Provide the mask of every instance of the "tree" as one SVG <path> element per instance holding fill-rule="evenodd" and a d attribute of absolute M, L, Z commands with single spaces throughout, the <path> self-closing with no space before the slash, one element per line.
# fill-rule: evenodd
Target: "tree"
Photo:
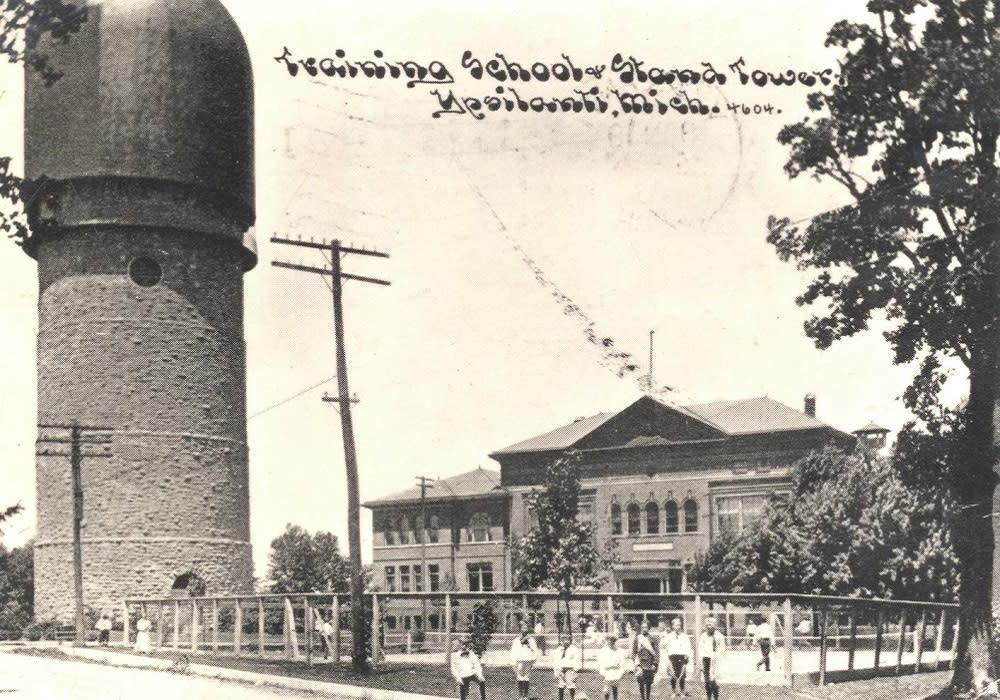
<path fill-rule="evenodd" d="M 77 4 L 63 0 L 0 0 L 0 55 L 6 56 L 10 63 L 24 63 L 26 67 L 39 73 L 47 86 L 55 83 L 62 75 L 57 66 L 52 64 L 48 55 L 39 50 L 39 42 L 45 34 L 56 41 L 67 42 L 87 19 L 87 8 L 83 3 Z M 0 157 L 0 228 L 20 245 L 30 236 L 23 206 L 32 188 L 21 177 L 10 170 L 11 157 Z"/>
<path fill-rule="evenodd" d="M 349 590 L 350 575 L 348 562 L 340 555 L 337 537 L 327 532 L 318 532 L 314 535 L 297 525 L 287 524 L 285 532 L 272 541 L 269 562 L 269 576 L 272 582 L 271 591 L 279 593 L 327 592 L 345 593 Z"/>
<path fill-rule="evenodd" d="M 822 308 L 804 327 L 819 348 L 867 329 L 874 316 L 883 314 L 892 326 L 886 334 L 897 364 L 923 360 L 922 373 L 945 357 L 960 360 L 969 374 L 961 457 L 951 461 L 946 478 L 962 508 L 958 511 L 954 544 L 961 566 L 960 627 L 953 684 L 958 690 L 971 686 L 974 677 L 997 675 L 989 650 L 993 551 L 992 500 L 995 486 L 993 430 L 997 385 L 1000 278 L 1000 176 L 996 152 L 1000 135 L 1000 93 L 999 8 L 994 0 L 869 0 L 869 23 L 837 22 L 829 32 L 826 45 L 840 51 L 841 78 L 830 90 L 807 97 L 813 116 L 782 129 L 777 140 L 791 149 L 785 169 L 791 179 L 806 174 L 843 188 L 852 203 L 814 216 L 804 228 L 786 218 L 770 218 L 768 239 L 782 259 L 795 261 L 800 269 L 818 271 L 797 302 Z"/>
<path fill-rule="evenodd" d="M 613 540 L 601 549 L 596 544 L 593 525 L 578 520 L 580 487 L 579 470 L 580 454 L 571 450 L 553 462 L 546 470 L 543 491 L 532 491 L 528 498 L 528 508 L 536 513 L 538 524 L 517 540 L 512 548 L 512 566 L 516 590 L 551 588 L 559 592 L 566 602 L 567 616 L 569 615 L 569 595 L 577 588 L 598 586 L 603 583 L 616 560 Z M 572 624 L 568 627 L 572 636 Z"/>
<path fill-rule="evenodd" d="M 769 501 L 761 518 L 742 533 L 727 532 L 713 543 L 704 557 L 699 558 L 688 579 L 697 590 L 760 593 L 772 592 L 909 599 L 952 600 L 956 591 L 958 566 L 947 522 L 954 512 L 954 503 L 927 489 L 907 484 L 892 462 L 860 451 L 848 453 L 833 447 L 811 454 L 795 465 L 791 498 L 774 497 Z"/>
<path fill-rule="evenodd" d="M 21 512 L 23 508 L 20 502 L 16 504 L 8 507 L 1 511 L 0 512 L 0 525 L 1 525 L 15 515 Z M 4 533 L 0 528 L 0 536 Z"/>
<path fill-rule="evenodd" d="M 9 633 L 22 631 L 31 623 L 33 616 L 33 553 L 31 542 L 20 547 L 9 550 L 0 543 L 0 638 Z M 0 525 L 22 510 L 19 503 L 0 512 Z"/>

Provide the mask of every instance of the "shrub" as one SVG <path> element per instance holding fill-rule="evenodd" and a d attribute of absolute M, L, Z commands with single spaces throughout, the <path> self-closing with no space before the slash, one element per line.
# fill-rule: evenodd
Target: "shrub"
<path fill-rule="evenodd" d="M 469 637 L 472 648 L 476 654 L 482 657 L 489 645 L 491 639 L 499 625 L 499 621 L 496 610 L 496 600 L 491 599 L 478 602 L 473 606 L 469 632 Z"/>

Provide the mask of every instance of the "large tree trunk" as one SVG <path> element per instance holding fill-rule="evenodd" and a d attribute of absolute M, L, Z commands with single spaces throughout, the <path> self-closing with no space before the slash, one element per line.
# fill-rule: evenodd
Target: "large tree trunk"
<path fill-rule="evenodd" d="M 959 636 L 954 650 L 955 662 L 952 684 L 955 689 L 966 690 L 981 683 L 983 679 L 996 679 L 996 667 L 991 653 L 992 593 L 994 559 L 993 502 L 996 478 L 994 472 L 994 406 L 997 393 L 997 380 L 995 366 L 996 351 L 991 348 L 981 353 L 970 372 L 970 390 L 964 447 L 957 466 L 955 489 L 961 506 L 954 534 L 955 547 L 960 563 L 961 580 L 960 589 Z"/>

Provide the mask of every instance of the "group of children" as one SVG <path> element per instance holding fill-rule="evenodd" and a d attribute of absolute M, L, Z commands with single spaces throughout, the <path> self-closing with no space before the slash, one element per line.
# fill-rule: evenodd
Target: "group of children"
<path fill-rule="evenodd" d="M 650 636 L 648 625 L 644 623 L 628 649 L 619 647 L 617 637 L 608 634 L 597 657 L 597 668 L 604 681 L 604 700 L 618 700 L 620 682 L 627 672 L 634 673 L 640 692 L 640 700 L 651 700 L 653 685 L 658 678 L 668 677 L 671 685 L 671 697 L 687 696 L 686 685 L 687 668 L 694 655 L 690 639 L 682 629 L 681 619 L 675 618 L 669 631 L 657 640 Z M 726 648 L 725 638 L 717 628 L 714 618 L 707 618 L 698 645 L 700 664 L 708 700 L 719 700 L 719 667 Z M 581 650 L 564 636 L 554 655 L 552 668 L 560 700 L 576 700 L 576 676 L 582 665 Z M 466 700 L 471 683 L 478 683 L 481 700 L 485 700 L 485 678 L 480 660 L 468 641 L 463 641 L 458 652 L 452 655 L 451 670 L 459 691 L 460 700 Z M 532 669 L 539 656 L 538 644 L 525 628 L 511 644 L 510 660 L 514 670 L 519 698 L 528 700 Z M 580 700 L 587 700 L 581 693 Z"/>

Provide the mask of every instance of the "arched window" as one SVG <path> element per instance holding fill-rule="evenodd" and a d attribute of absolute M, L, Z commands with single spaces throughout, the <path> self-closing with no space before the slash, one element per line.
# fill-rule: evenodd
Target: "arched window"
<path fill-rule="evenodd" d="M 438 515 L 432 515 L 429 519 L 428 541 L 434 543 L 439 542 L 439 537 L 440 521 Z"/>
<path fill-rule="evenodd" d="M 195 597 L 204 595 L 206 590 L 206 585 L 203 579 L 195 573 L 189 571 L 176 577 L 172 585 L 171 595 L 175 597 L 183 597 L 188 596 Z"/>
<path fill-rule="evenodd" d="M 698 504 L 694 499 L 688 498 L 684 504 L 684 531 L 688 533 L 698 532 Z"/>
<path fill-rule="evenodd" d="M 487 513 L 480 512 L 473 515 L 471 519 L 469 528 L 470 532 L 470 540 L 474 542 L 485 542 L 490 540 L 490 519 Z"/>
<path fill-rule="evenodd" d="M 399 521 L 399 538 L 400 544 L 410 544 L 410 525 L 409 520 L 406 515 L 401 515 Z"/>
<path fill-rule="evenodd" d="M 665 503 L 664 510 L 664 530 L 666 534 L 677 534 L 679 531 L 679 509 L 677 504 L 674 500 L 670 500 Z"/>
<path fill-rule="evenodd" d="M 659 505 L 655 502 L 648 502 L 645 507 L 646 523 L 646 530 L 647 534 L 659 534 Z"/>
<path fill-rule="evenodd" d="M 396 545 L 396 538 L 395 523 L 391 517 L 384 522 L 383 528 L 386 545 Z"/>
<path fill-rule="evenodd" d="M 618 503 L 612 503 L 610 507 L 611 531 L 613 536 L 622 535 L 622 519 L 621 508 Z"/>
<path fill-rule="evenodd" d="M 640 534 L 641 522 L 641 510 L 638 503 L 630 503 L 627 508 L 627 530 L 629 535 L 635 535 Z"/>

